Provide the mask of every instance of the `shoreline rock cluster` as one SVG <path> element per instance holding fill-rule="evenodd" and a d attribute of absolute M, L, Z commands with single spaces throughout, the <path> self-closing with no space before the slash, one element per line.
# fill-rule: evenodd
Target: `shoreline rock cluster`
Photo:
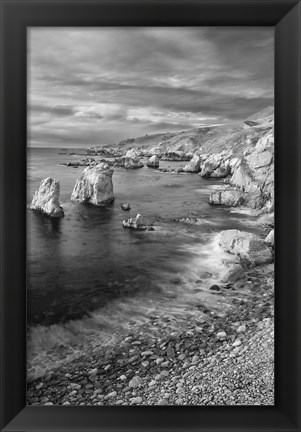
<path fill-rule="evenodd" d="M 92 158 L 85 158 L 82 163 L 88 164 L 77 181 L 71 197 L 72 201 L 108 206 L 114 199 L 112 177 L 115 166 L 130 169 L 143 168 L 140 157 L 148 157 L 147 166 L 163 172 L 178 173 L 193 173 L 205 178 L 225 179 L 209 196 L 209 204 L 231 207 L 243 206 L 258 210 L 258 218 L 268 231 L 264 239 L 251 233 L 237 230 L 225 230 L 220 233 L 219 246 L 234 259 L 222 263 L 224 270 L 222 280 L 210 288 L 212 295 L 227 297 L 232 305 L 223 314 L 199 304 L 199 314 L 177 318 L 178 330 L 174 330 L 173 317 L 157 317 L 121 339 L 115 346 L 98 351 L 91 351 L 41 378 L 30 383 L 27 396 L 29 405 L 219 405 L 231 405 L 274 404 L 273 386 L 273 333 L 274 297 L 273 274 L 274 236 L 274 149 L 273 126 L 271 118 L 262 120 L 245 122 L 245 128 L 238 133 L 231 131 L 237 139 L 233 148 L 217 149 L 214 139 L 210 142 L 213 148 L 211 153 L 203 151 L 199 145 L 196 151 L 190 151 L 195 142 L 192 138 L 180 145 L 187 150 L 168 149 L 168 144 L 174 137 L 173 133 L 163 138 L 159 145 L 147 150 L 131 148 L 124 152 L 119 148 L 91 150 L 91 154 L 114 157 L 114 160 L 100 163 Z M 63 210 L 59 203 L 59 181 L 50 178 L 43 180 L 29 207 L 55 217 L 63 217 Z M 141 214 L 122 222 L 124 228 L 144 231 L 154 229 L 143 224 Z M 159 168 L 160 160 L 184 161 L 189 163 L 179 168 Z M 198 218 L 179 218 L 178 222 L 198 224 Z M 249 288 L 248 296 L 239 290 L 245 286 Z M 135 139 L 125 141 L 127 145 L 135 144 Z M 241 139 L 244 151 L 236 151 L 240 144 Z M 123 209 L 129 210 L 129 204 L 125 202 Z M 201 133 L 211 133 L 209 128 Z"/>

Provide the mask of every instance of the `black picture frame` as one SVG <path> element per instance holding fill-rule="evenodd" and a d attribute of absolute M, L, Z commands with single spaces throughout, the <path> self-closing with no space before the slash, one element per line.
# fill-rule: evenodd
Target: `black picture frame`
<path fill-rule="evenodd" d="M 181 1 L 155 0 L 136 1 L 32 0 L 1 0 L 1 179 L 0 183 L 1 211 L 1 348 L 0 425 L 2 431 L 177 431 L 221 431 L 228 430 L 251 431 L 301 431 L 300 364 L 300 318 L 301 314 L 300 275 L 300 123 L 300 55 L 301 51 L 300 30 L 300 0 L 241 0 Z M 275 30 L 275 208 L 276 238 L 275 242 L 276 340 L 275 346 L 276 400 L 274 407 L 149 407 L 142 406 L 132 407 L 71 407 L 26 406 L 26 175 L 26 28 L 30 26 L 206 26 L 210 25 L 227 26 L 273 26 Z"/>

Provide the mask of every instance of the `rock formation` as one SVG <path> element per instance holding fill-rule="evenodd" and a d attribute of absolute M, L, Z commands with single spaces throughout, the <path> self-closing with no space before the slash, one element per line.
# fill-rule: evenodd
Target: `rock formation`
<path fill-rule="evenodd" d="M 188 172 L 197 173 L 200 171 L 201 159 L 199 155 L 194 155 L 193 157 L 188 164 L 187 163 L 183 169 L 184 172 Z"/>
<path fill-rule="evenodd" d="M 265 243 L 264 241 L 252 233 L 240 231 L 235 229 L 225 230 L 220 233 L 220 238 L 219 243 L 222 248 L 226 251 L 237 256 L 242 260 L 246 262 L 251 265 L 256 265 L 268 263 L 272 262 L 273 258 L 271 250 Z"/>
<path fill-rule="evenodd" d="M 157 155 L 154 155 L 149 158 L 147 162 L 147 166 L 153 168 L 159 168 L 159 157 L 158 159 Z"/>
<path fill-rule="evenodd" d="M 113 165 L 115 167 L 122 167 L 128 169 L 133 169 L 142 168 L 144 165 L 139 158 L 139 153 L 134 149 L 130 149 L 126 154 L 126 155 L 120 158 L 116 158 Z"/>
<path fill-rule="evenodd" d="M 99 162 L 95 161 L 95 159 L 90 157 L 85 157 L 79 161 L 72 161 L 64 163 L 59 164 L 62 165 L 64 165 L 70 167 L 88 166 L 90 166 L 98 164 Z"/>
<path fill-rule="evenodd" d="M 260 136 L 255 146 L 248 146 L 244 152 L 239 164 L 237 161 L 231 168 L 233 173 L 228 186 L 220 190 L 215 191 L 209 196 L 209 204 L 222 204 L 228 206 L 233 206 L 244 205 L 253 208 L 263 208 L 267 211 L 273 211 L 274 193 L 274 145 L 273 130 L 271 129 Z"/>
<path fill-rule="evenodd" d="M 124 228 L 128 228 L 136 230 L 145 230 L 148 228 L 142 224 L 142 216 L 141 214 L 137 214 L 135 218 L 131 218 L 127 220 L 123 220 L 123 222 L 122 224 Z"/>
<path fill-rule="evenodd" d="M 89 203 L 98 206 L 104 206 L 114 202 L 113 186 L 112 177 L 114 170 L 104 163 L 101 163 L 95 166 L 85 168 L 81 175 L 77 180 L 71 196 L 72 201 L 84 203 Z"/>
<path fill-rule="evenodd" d="M 41 181 L 39 188 L 35 193 L 32 200 L 31 204 L 29 206 L 30 209 L 37 210 L 48 215 L 52 217 L 63 217 L 64 213 L 63 209 L 59 203 L 60 185 L 58 181 L 49 177 Z"/>
<path fill-rule="evenodd" d="M 264 242 L 270 246 L 274 247 L 274 229 L 272 229 L 266 237 L 264 241 L 266 241 Z"/>
<path fill-rule="evenodd" d="M 123 203 L 121 206 L 122 209 L 126 211 L 129 211 L 131 208 L 129 203 Z"/>
<path fill-rule="evenodd" d="M 213 154 L 206 158 L 205 162 L 201 166 L 201 170 L 200 174 L 202 177 L 209 178 L 207 177 L 223 178 L 229 175 L 231 170 L 230 163 L 230 154 L 226 151 L 220 152 L 222 153 Z"/>
<path fill-rule="evenodd" d="M 192 153 L 185 153 L 182 151 L 166 151 L 162 157 L 162 160 L 169 161 L 188 161 L 192 159 L 193 155 Z"/>
<path fill-rule="evenodd" d="M 245 273 L 243 268 L 241 264 L 237 263 L 227 262 L 223 262 L 225 269 L 222 276 L 222 282 L 234 282 L 245 277 Z"/>

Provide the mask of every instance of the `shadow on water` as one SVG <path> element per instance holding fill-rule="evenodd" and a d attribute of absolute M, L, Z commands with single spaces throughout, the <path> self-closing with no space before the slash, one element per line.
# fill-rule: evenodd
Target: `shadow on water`
<path fill-rule="evenodd" d="M 62 222 L 62 218 L 54 218 L 40 212 L 31 209 L 30 214 L 31 212 L 31 216 L 34 220 L 33 223 L 35 223 L 36 227 L 39 231 L 40 234 L 46 237 L 51 238 L 54 236 L 58 237 L 61 233 Z"/>

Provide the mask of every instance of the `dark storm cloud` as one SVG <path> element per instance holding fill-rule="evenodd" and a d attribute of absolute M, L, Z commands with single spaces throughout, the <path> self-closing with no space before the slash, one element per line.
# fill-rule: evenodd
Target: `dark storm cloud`
<path fill-rule="evenodd" d="M 46 113 L 57 116 L 69 116 L 74 114 L 74 112 L 73 108 L 61 105 L 53 106 L 41 105 L 37 105 L 33 104 L 32 106 L 29 106 L 29 110 L 33 113 L 41 114 L 42 113 Z"/>
<path fill-rule="evenodd" d="M 78 144 L 84 135 L 86 146 L 145 134 L 149 131 L 174 131 L 211 124 L 217 124 L 244 119 L 269 105 L 273 105 L 273 45 L 274 41 L 272 28 L 233 28 L 229 27 L 191 28 L 91 28 L 87 29 L 73 28 L 34 28 L 29 31 L 29 71 L 28 76 L 29 130 L 32 143 L 52 145 L 58 140 Z"/>

